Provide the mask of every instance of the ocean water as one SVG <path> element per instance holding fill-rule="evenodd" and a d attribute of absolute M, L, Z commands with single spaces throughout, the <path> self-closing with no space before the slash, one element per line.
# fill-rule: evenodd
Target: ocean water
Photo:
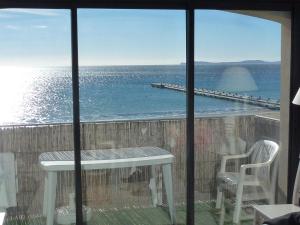
<path fill-rule="evenodd" d="M 81 121 L 125 120 L 132 119 L 165 118 L 171 118 L 184 117 L 186 113 L 186 97 L 184 93 L 163 89 L 152 88 L 150 83 L 157 83 L 161 82 L 184 85 L 186 81 L 186 70 L 185 65 L 171 65 L 169 66 L 116 66 L 94 67 L 80 67 L 80 109 Z M 67 67 L 54 68 L 38 68 L 22 69 L 10 68 L 0 69 L 0 99 L 1 105 L 0 124 L 30 124 L 72 122 L 72 102 L 71 69 Z M 278 100 L 280 95 L 280 64 L 272 63 L 258 64 L 213 64 L 197 65 L 195 71 L 195 87 L 229 91 L 240 94 L 258 96 Z M 217 115 L 227 113 L 247 113 L 255 111 L 267 110 L 261 107 L 207 97 L 195 96 L 195 111 L 197 116 Z"/>

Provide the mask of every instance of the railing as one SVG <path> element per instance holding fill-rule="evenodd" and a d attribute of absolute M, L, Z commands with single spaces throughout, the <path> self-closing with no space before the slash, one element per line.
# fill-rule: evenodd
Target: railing
<path fill-rule="evenodd" d="M 45 173 L 38 164 L 38 157 L 42 152 L 66 150 L 73 150 L 72 124 L 51 124 L 49 125 L 17 126 L 6 126 L 0 128 L 0 152 L 12 152 L 15 156 L 16 175 L 18 191 L 17 196 L 18 208 L 8 211 L 11 216 L 18 214 L 41 214 Z M 158 146 L 171 152 L 176 157 L 173 166 L 174 198 L 176 203 L 183 203 L 185 199 L 186 184 L 185 180 L 186 174 L 186 119 L 129 121 L 117 122 L 81 123 L 81 139 L 82 149 L 121 148 L 127 147 L 150 146 Z M 208 117 L 195 119 L 195 176 L 196 200 L 209 200 L 214 199 L 214 192 L 216 188 L 215 178 L 217 173 L 220 157 L 218 153 L 229 137 L 238 137 L 246 141 L 249 145 L 262 138 L 279 139 L 279 121 L 255 116 L 235 116 L 233 117 Z M 149 168 L 140 168 L 141 175 L 132 182 L 128 178 L 131 169 L 125 169 L 114 171 L 108 170 L 87 172 L 83 171 L 83 190 L 84 204 L 99 208 L 122 207 L 130 205 L 149 205 L 151 201 L 146 184 L 149 180 L 150 174 Z M 74 174 L 70 172 L 63 172 L 58 176 L 57 205 L 68 204 L 68 193 L 74 192 Z M 158 181 L 158 191 L 162 193 L 161 175 Z"/>

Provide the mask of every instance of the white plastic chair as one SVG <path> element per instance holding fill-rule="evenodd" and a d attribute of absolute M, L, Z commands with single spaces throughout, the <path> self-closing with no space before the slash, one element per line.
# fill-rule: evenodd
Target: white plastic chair
<path fill-rule="evenodd" d="M 267 140 L 261 140 L 254 144 L 247 153 L 239 155 L 227 155 L 222 157 L 220 172 L 217 177 L 218 185 L 216 208 L 224 210 L 223 191 L 228 191 L 236 195 L 236 199 L 233 217 L 233 223 L 238 224 L 240 220 L 240 216 L 242 204 L 243 201 L 263 200 L 264 199 L 268 200 L 269 204 L 274 204 L 275 198 L 275 190 L 277 174 L 277 162 L 273 163 L 274 162 L 279 151 L 279 147 L 277 143 Z M 240 159 L 243 158 L 248 158 L 249 164 L 242 164 L 239 172 L 226 172 L 227 160 Z M 245 186 L 250 186 L 256 188 L 261 188 L 261 193 L 251 193 L 243 194 Z"/>
<path fill-rule="evenodd" d="M 10 152 L 6 152 L 8 153 L 0 153 L 0 211 L 4 211 L 8 208 L 17 206 L 16 196 L 17 190 L 16 174 L 15 159 L 14 154 Z"/>

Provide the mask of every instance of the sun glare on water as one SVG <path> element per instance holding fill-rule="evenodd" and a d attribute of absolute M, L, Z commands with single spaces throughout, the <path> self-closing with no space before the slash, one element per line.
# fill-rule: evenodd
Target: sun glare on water
<path fill-rule="evenodd" d="M 25 67 L 0 67 L 0 103 L 1 107 L 0 114 L 0 125 L 7 124 L 16 124 L 21 122 L 23 117 L 26 104 L 30 104 L 30 88 L 34 81 L 34 77 L 33 68 Z"/>

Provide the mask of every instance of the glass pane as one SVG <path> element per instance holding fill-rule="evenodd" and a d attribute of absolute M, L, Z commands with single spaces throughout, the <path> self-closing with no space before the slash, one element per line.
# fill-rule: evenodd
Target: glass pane
<path fill-rule="evenodd" d="M 70 33 L 70 10 L 15 9 L 0 9 L 0 20 L 0 101 L 1 105 L 0 122 L 0 211 L 6 211 L 5 224 L 34 224 L 38 225 L 60 223 L 66 219 L 66 215 L 62 213 L 62 208 L 73 204 L 68 195 L 74 192 L 73 157 L 72 104 Z M 75 212 L 72 205 L 70 221 L 75 222 Z M 66 163 L 60 162 L 64 156 L 69 156 Z M 68 151 L 63 154 L 62 151 Z"/>
<path fill-rule="evenodd" d="M 185 132 L 185 94 L 162 89 L 161 83 L 185 85 L 185 11 L 161 10 L 97 10 L 83 9 L 78 11 L 79 33 L 80 91 L 82 131 L 82 154 L 87 157 L 82 162 L 83 170 L 83 198 L 86 220 L 89 224 L 158 224 L 172 224 L 177 216 L 177 224 L 184 224 L 185 218 L 185 145 L 186 141 Z"/>
<path fill-rule="evenodd" d="M 278 172 L 286 173 L 287 171 L 282 160 L 278 171 L 280 135 L 288 124 L 280 123 L 280 106 L 288 101 L 289 86 L 282 85 L 282 76 L 289 80 L 289 58 L 281 58 L 282 52 L 287 50 L 288 46 L 281 46 L 281 40 L 289 39 L 289 33 L 284 33 L 282 26 L 288 26 L 289 15 L 281 12 L 266 12 L 246 11 L 232 12 L 209 10 L 197 10 L 195 17 L 196 30 L 195 63 L 195 154 L 196 162 L 195 180 L 196 184 L 195 193 L 196 222 L 200 224 L 207 218 L 205 224 L 253 224 L 253 212 L 256 205 L 266 205 L 284 201 L 286 197 L 286 180 L 281 175 L 278 186 L 276 179 Z"/>

